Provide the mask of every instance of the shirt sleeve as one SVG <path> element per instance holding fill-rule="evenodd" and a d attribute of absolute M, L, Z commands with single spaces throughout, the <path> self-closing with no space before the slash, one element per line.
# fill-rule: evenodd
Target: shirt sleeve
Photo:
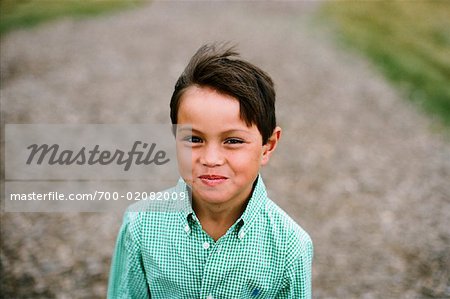
<path fill-rule="evenodd" d="M 312 240 L 308 238 L 297 257 L 290 261 L 285 271 L 283 279 L 283 288 L 277 296 L 277 299 L 312 299 L 312 270 L 313 248 Z"/>
<path fill-rule="evenodd" d="M 125 212 L 123 223 L 119 232 L 112 261 L 110 272 L 107 299 L 138 298 L 150 298 L 150 294 L 146 280 L 145 271 L 143 266 L 139 228 L 139 214 L 136 212 Z"/>

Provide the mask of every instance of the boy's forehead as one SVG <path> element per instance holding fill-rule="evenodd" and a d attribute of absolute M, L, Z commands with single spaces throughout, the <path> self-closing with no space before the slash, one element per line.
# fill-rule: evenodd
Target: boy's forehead
<path fill-rule="evenodd" d="M 186 88 L 181 97 L 182 100 L 184 98 L 183 97 L 196 95 L 201 96 L 207 96 L 212 97 L 216 96 L 229 99 L 230 100 L 235 101 L 239 103 L 239 101 L 233 96 L 220 91 L 217 89 L 213 87 L 209 86 L 202 86 L 194 84 Z"/>
<path fill-rule="evenodd" d="M 235 98 L 229 95 L 221 93 L 218 91 L 209 87 L 204 87 L 192 86 L 185 91 L 181 97 L 179 111 L 179 117 L 191 115 L 197 119 L 217 117 L 217 120 L 226 118 L 239 119 L 241 118 L 239 101 Z"/>
<path fill-rule="evenodd" d="M 254 124 L 250 126 L 243 120 L 240 111 L 240 103 L 236 98 L 222 93 L 210 87 L 206 87 L 190 86 L 183 94 L 180 100 L 180 106 L 178 112 L 178 126 L 187 130 L 196 130 L 205 129 L 224 132 L 240 131 L 245 132 L 255 126 Z"/>

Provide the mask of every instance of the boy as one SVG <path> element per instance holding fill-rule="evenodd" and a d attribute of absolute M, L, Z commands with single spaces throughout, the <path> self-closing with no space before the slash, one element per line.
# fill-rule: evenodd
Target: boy
<path fill-rule="evenodd" d="M 188 192 L 193 198 L 182 212 L 126 212 L 118 238 L 109 283 L 108 298 L 206 298 L 210 299 L 253 298 L 311 298 L 311 271 L 313 250 L 310 236 L 266 196 L 266 190 L 259 172 L 261 166 L 267 164 L 276 147 L 282 131 L 276 126 L 275 111 L 275 92 L 271 78 L 257 67 L 238 58 L 235 51 L 206 44 L 198 50 L 178 80 L 170 102 L 172 124 L 178 124 L 175 133 L 181 180 L 170 192 Z"/>

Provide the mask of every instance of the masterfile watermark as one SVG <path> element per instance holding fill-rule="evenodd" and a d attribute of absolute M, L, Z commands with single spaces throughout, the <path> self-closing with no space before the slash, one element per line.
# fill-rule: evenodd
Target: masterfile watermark
<path fill-rule="evenodd" d="M 46 193 L 39 193 L 35 192 L 27 193 L 11 193 L 8 200 L 15 201 L 115 201 L 123 199 L 130 201 L 163 201 L 188 200 L 188 192 L 170 192 L 166 191 L 160 192 L 137 192 L 139 191 L 122 193 L 116 192 L 95 190 L 94 192 L 88 193 L 64 193 L 55 191 L 51 191 Z"/>
<path fill-rule="evenodd" d="M 97 144 L 90 150 L 84 146 L 80 149 L 76 151 L 64 149 L 60 151 L 60 146 L 57 144 L 50 145 L 46 144 L 32 144 L 26 148 L 30 150 L 30 154 L 26 162 L 29 165 L 33 163 L 40 165 L 45 162 L 50 165 L 58 164 L 61 165 L 70 165 L 74 164 L 81 165 L 95 165 L 93 164 L 107 165 L 113 163 L 120 165 L 124 165 L 124 170 L 128 171 L 133 163 L 137 165 L 148 165 L 153 163 L 156 165 L 162 165 L 169 162 L 171 158 L 166 158 L 166 152 L 163 150 L 155 150 L 156 143 L 149 144 L 141 141 L 135 141 L 130 151 L 125 152 L 121 150 L 117 149 L 113 151 L 105 150 L 100 150 L 100 145 Z M 140 146 L 143 150 L 138 150 Z M 35 154 L 39 154 L 37 159 Z"/>
<path fill-rule="evenodd" d="M 84 124 L 79 125 L 65 124 L 5 124 L 5 191 L 2 210 L 19 212 L 88 211 L 106 211 L 122 209 L 134 201 L 145 200 L 152 194 L 163 191 L 176 184 L 179 178 L 176 144 L 172 125 L 128 125 Z M 94 201 L 59 200 L 61 194 L 96 194 Z M 150 201 L 156 208 L 164 202 L 164 207 L 168 208 L 166 201 Z M 171 204 L 170 209 L 177 209 L 179 206 Z M 112 195 L 111 201 L 105 199 Z"/>

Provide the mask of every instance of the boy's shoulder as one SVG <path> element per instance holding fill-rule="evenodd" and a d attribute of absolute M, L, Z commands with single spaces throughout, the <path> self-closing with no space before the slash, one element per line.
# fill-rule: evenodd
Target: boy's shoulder
<path fill-rule="evenodd" d="M 265 235 L 264 237 L 271 238 L 276 242 L 282 243 L 286 243 L 287 240 L 294 243 L 311 243 L 311 239 L 307 232 L 281 208 L 273 201 L 268 197 L 267 190 L 261 176 L 259 176 L 251 199 L 246 209 L 257 211 L 259 220 L 257 226 L 259 231 L 263 231 Z"/>
<path fill-rule="evenodd" d="M 281 247 L 295 255 L 295 253 L 301 254 L 301 252 L 310 251 L 312 250 L 312 242 L 311 238 L 307 232 L 278 205 L 270 199 L 268 197 L 262 211 L 262 217 L 265 224 L 265 230 L 267 235 L 271 239 L 280 247 Z"/>

